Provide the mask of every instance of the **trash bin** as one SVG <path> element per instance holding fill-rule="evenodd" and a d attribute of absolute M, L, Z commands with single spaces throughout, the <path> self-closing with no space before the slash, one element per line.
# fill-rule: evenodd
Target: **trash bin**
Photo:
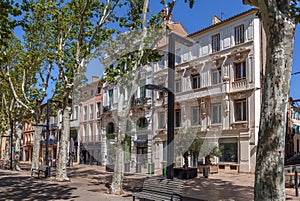
<path fill-rule="evenodd" d="M 167 175 L 167 162 L 165 161 L 163 161 L 161 162 L 162 166 L 162 175 L 165 176 Z"/>
<path fill-rule="evenodd" d="M 143 164 L 137 163 L 136 166 L 136 173 L 141 173 L 141 165 Z"/>
<path fill-rule="evenodd" d="M 203 175 L 206 179 L 207 178 L 209 177 L 210 167 L 203 167 Z"/>
<path fill-rule="evenodd" d="M 148 174 L 152 175 L 153 173 L 154 175 L 154 163 L 149 163 L 148 166 Z"/>

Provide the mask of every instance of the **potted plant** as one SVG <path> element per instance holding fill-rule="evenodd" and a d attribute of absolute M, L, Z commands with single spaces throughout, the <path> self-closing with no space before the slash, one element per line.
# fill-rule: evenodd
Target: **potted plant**
<path fill-rule="evenodd" d="M 216 164 L 212 164 L 211 159 L 213 156 L 220 157 L 221 155 L 221 153 L 218 146 L 212 144 L 208 142 L 204 142 L 202 145 L 201 151 L 201 155 L 203 155 L 205 159 L 204 162 L 204 164 L 199 164 L 198 167 L 200 173 L 203 173 L 203 176 L 208 177 L 209 173 L 217 173 L 218 171 L 218 167 Z"/>

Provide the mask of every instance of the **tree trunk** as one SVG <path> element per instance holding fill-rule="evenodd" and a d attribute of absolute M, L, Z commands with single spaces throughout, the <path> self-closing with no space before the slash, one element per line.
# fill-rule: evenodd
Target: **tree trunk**
<path fill-rule="evenodd" d="M 42 127 L 38 126 L 35 127 L 34 140 L 33 148 L 32 159 L 31 168 L 37 169 L 39 164 L 40 158 L 40 144 L 42 131 Z M 41 163 L 43 160 L 44 159 L 41 159 Z"/>
<path fill-rule="evenodd" d="M 68 146 L 70 138 L 70 123 L 71 107 L 66 107 L 63 111 L 63 117 L 62 121 L 63 123 L 61 136 L 59 146 L 59 156 L 57 169 L 56 176 L 56 180 L 59 181 L 69 181 L 69 179 L 67 175 L 67 169 L 66 165 L 68 153 L 67 154 L 68 148 Z"/>
<path fill-rule="evenodd" d="M 5 151 L 3 163 L 3 169 L 10 169 L 10 150 L 9 152 L 10 144 L 10 138 L 6 137 L 5 144 Z M 10 130 L 7 132 L 10 133 Z"/>
<path fill-rule="evenodd" d="M 258 1 L 262 19 L 267 38 L 266 61 L 265 74 L 263 88 L 263 93 L 261 111 L 261 115 L 257 153 L 256 171 L 255 180 L 255 200 L 285 200 L 284 162 L 285 135 L 287 107 L 289 95 L 292 58 L 293 54 L 293 48 L 295 25 L 289 17 L 289 1 L 279 1 L 275 0 L 263 1 Z"/>
<path fill-rule="evenodd" d="M 16 136 L 15 149 L 14 164 L 14 169 L 18 171 L 21 171 L 20 165 L 19 165 L 21 150 L 21 141 L 22 133 L 22 129 L 18 127 L 16 127 Z"/>
<path fill-rule="evenodd" d="M 117 143 L 115 151 L 116 151 L 116 159 L 114 171 L 112 185 L 112 193 L 116 195 L 118 195 L 123 194 L 123 190 L 122 186 L 124 173 L 124 143 Z"/>

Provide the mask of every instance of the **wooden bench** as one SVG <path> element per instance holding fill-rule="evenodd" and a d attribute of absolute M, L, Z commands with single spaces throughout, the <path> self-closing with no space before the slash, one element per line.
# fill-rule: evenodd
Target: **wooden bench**
<path fill-rule="evenodd" d="M 31 176 L 33 176 L 33 173 L 37 173 L 39 179 L 39 176 L 41 172 L 45 174 L 44 175 L 45 179 L 48 175 L 48 170 L 49 166 L 43 165 L 39 165 L 37 169 L 36 168 L 32 168 L 31 172 Z"/>
<path fill-rule="evenodd" d="M 153 200 L 157 201 L 170 200 L 178 200 L 178 201 L 183 199 L 183 191 L 184 181 L 178 180 L 174 180 L 162 178 L 150 178 L 145 180 L 143 186 L 142 191 L 138 192 L 133 192 L 133 200 L 135 200 L 135 197 L 145 200 Z"/>

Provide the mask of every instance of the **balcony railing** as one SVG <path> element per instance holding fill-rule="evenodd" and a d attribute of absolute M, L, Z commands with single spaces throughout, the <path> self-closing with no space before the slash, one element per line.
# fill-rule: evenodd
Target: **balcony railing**
<path fill-rule="evenodd" d="M 134 101 L 134 105 L 138 106 L 139 105 L 143 105 L 147 102 L 146 101 L 145 97 L 140 97 L 142 98 L 136 98 Z"/>
<path fill-rule="evenodd" d="M 111 110 L 111 106 L 110 105 L 108 106 L 104 106 L 103 108 L 103 112 L 107 112 Z"/>
<path fill-rule="evenodd" d="M 82 142 L 91 142 L 100 141 L 100 134 L 98 135 L 92 135 L 82 136 Z"/>
<path fill-rule="evenodd" d="M 247 80 L 245 79 L 241 79 L 243 80 L 237 80 L 233 82 L 232 83 L 232 88 L 235 89 L 246 89 L 247 87 Z"/>

